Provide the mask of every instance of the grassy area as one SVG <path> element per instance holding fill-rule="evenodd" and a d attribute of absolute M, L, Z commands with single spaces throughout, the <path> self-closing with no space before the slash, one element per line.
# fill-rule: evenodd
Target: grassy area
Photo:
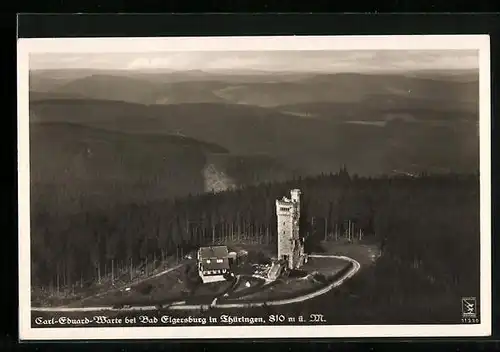
<path fill-rule="evenodd" d="M 136 305 L 150 305 L 165 304 L 181 300 L 187 300 L 193 304 L 225 293 L 233 285 L 231 281 L 221 283 L 201 284 L 196 269 L 195 260 L 185 260 L 181 267 L 161 276 L 149 278 L 139 275 L 135 282 L 120 281 L 120 286 L 115 280 L 115 286 L 100 284 L 100 290 L 95 290 L 97 285 L 93 287 L 95 291 L 91 291 L 94 295 L 84 294 L 57 301 L 55 305 L 65 304 L 70 307 Z M 279 299 L 294 296 L 317 289 L 326 283 L 332 276 L 346 265 L 345 261 L 332 258 L 311 258 L 301 269 L 302 275 L 291 275 L 286 278 L 282 278 L 262 290 L 263 280 L 249 277 L 256 271 L 255 264 L 269 263 L 275 255 L 275 246 L 258 244 L 230 244 L 229 249 L 236 252 L 244 250 L 247 254 L 235 270 L 237 274 L 244 275 L 232 293 L 225 300 L 234 300 L 249 299 L 253 300 L 268 299 Z M 325 249 L 324 253 L 350 256 L 363 263 L 371 262 L 370 255 L 376 251 L 375 247 L 362 244 L 352 244 L 328 242 L 322 244 Z M 173 262 L 160 264 L 154 269 L 150 269 L 150 276 L 165 269 L 168 264 L 175 266 Z M 315 278 L 305 278 L 306 274 L 316 273 Z"/>
<path fill-rule="evenodd" d="M 378 257 L 380 252 L 378 244 L 366 241 L 351 243 L 344 241 L 338 240 L 340 241 L 322 241 L 321 246 L 325 252 L 319 254 L 329 254 L 333 255 L 346 256 L 351 258 L 357 261 L 361 264 L 362 268 L 366 266 L 373 264 Z"/>
<path fill-rule="evenodd" d="M 280 279 L 258 291 L 238 298 L 241 300 L 246 301 L 259 301 L 276 300 L 299 296 L 303 293 L 313 291 L 322 287 L 324 285 L 309 277 L 301 279 Z"/>
<path fill-rule="evenodd" d="M 115 295 L 119 296 L 119 292 L 127 287 L 135 286 L 154 277 L 156 274 L 182 263 L 178 261 L 176 257 L 170 257 L 163 261 L 159 260 L 151 261 L 147 264 L 143 263 L 137 266 L 132 269 L 132 276 L 128 267 L 121 270 L 117 269 L 113 276 L 111 273 L 101 276 L 100 281 L 84 282 L 74 284 L 70 287 L 61 287 L 58 291 L 54 289 L 47 289 L 34 287 L 31 294 L 33 306 L 47 306 L 45 307 L 67 305 L 71 307 L 84 306 L 88 306 L 97 301 L 104 296 Z"/>
<path fill-rule="evenodd" d="M 108 306 L 122 303 L 127 304 L 135 303 L 150 304 L 160 299 L 172 299 L 179 296 L 185 288 L 183 281 L 183 269 L 181 267 L 157 278 L 151 279 L 136 285 L 126 286 L 120 289 L 110 291 L 100 296 L 91 297 L 83 301 L 76 302 L 70 306 L 74 307 L 97 306 Z"/>
<path fill-rule="evenodd" d="M 309 258 L 307 263 L 302 266 L 300 270 L 310 273 L 318 273 L 322 275 L 326 278 L 330 278 L 347 265 L 348 263 L 344 260 L 333 258 Z"/>
<path fill-rule="evenodd" d="M 238 299 L 255 301 L 262 300 L 275 300 L 289 298 L 299 296 L 319 289 L 330 282 L 337 273 L 348 265 L 347 261 L 331 258 L 310 258 L 308 262 L 300 270 L 304 275 L 293 275 L 293 271 L 288 277 L 281 277 L 273 283 L 265 286 L 261 290 L 242 296 Z"/>
<path fill-rule="evenodd" d="M 195 261 L 193 260 L 180 267 L 156 278 L 152 278 L 141 283 L 120 289 L 111 291 L 106 294 L 75 303 L 70 306 L 75 307 L 96 306 L 151 305 L 159 305 L 168 304 L 177 301 L 187 301 L 192 304 L 196 304 L 199 301 L 203 303 L 210 301 L 216 296 L 222 294 L 232 286 L 233 282 L 229 281 L 201 284 L 196 268 Z"/>

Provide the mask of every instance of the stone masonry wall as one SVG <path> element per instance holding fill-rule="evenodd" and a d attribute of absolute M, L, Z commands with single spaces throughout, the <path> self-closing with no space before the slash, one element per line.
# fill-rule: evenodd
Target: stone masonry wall
<path fill-rule="evenodd" d="M 298 222 L 300 215 L 300 191 L 295 189 L 292 193 L 292 200 L 287 200 L 285 199 L 276 201 L 276 207 L 278 224 L 278 258 L 282 259 L 284 255 L 287 255 L 289 259 L 288 266 L 291 268 L 297 268 L 302 265 L 303 250 L 300 236 Z"/>

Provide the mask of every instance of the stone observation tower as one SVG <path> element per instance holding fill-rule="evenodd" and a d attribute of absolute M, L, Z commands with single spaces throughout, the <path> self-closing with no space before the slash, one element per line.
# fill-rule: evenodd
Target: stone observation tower
<path fill-rule="evenodd" d="M 299 229 L 300 211 L 300 198 L 301 192 L 298 188 L 291 190 L 291 199 L 284 197 L 281 199 L 276 200 L 277 216 L 278 246 L 278 259 L 283 260 L 288 264 L 288 268 L 292 269 L 296 269 L 303 265 L 305 259 L 304 250 L 304 240 L 300 235 Z"/>

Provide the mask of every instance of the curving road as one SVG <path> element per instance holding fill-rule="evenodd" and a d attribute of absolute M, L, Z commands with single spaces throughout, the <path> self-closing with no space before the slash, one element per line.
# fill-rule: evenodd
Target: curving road
<path fill-rule="evenodd" d="M 267 306 L 276 306 L 302 302 L 324 294 L 341 285 L 347 280 L 356 274 L 361 267 L 359 262 L 349 257 L 333 255 L 309 255 L 310 258 L 331 258 L 343 260 L 350 262 L 353 266 L 346 273 L 330 284 L 323 288 L 308 294 L 295 297 L 288 299 L 258 302 L 224 303 L 217 303 L 217 298 L 216 296 L 210 304 L 196 304 L 190 305 L 183 301 L 176 302 L 165 307 L 166 309 L 179 310 L 196 310 L 214 308 L 222 309 L 233 308 L 249 308 Z M 148 311 L 157 310 L 158 306 L 135 306 L 120 308 L 106 307 L 77 307 L 73 308 L 69 307 L 32 307 L 31 310 L 41 312 L 71 312 L 108 311 Z"/>

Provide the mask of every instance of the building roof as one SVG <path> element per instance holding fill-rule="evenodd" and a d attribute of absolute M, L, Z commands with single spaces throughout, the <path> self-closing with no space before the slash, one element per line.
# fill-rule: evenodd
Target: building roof
<path fill-rule="evenodd" d="M 228 257 L 228 254 L 229 255 L 227 246 L 214 246 L 210 247 L 200 247 L 199 252 L 200 259 L 201 258 L 219 258 Z"/>

